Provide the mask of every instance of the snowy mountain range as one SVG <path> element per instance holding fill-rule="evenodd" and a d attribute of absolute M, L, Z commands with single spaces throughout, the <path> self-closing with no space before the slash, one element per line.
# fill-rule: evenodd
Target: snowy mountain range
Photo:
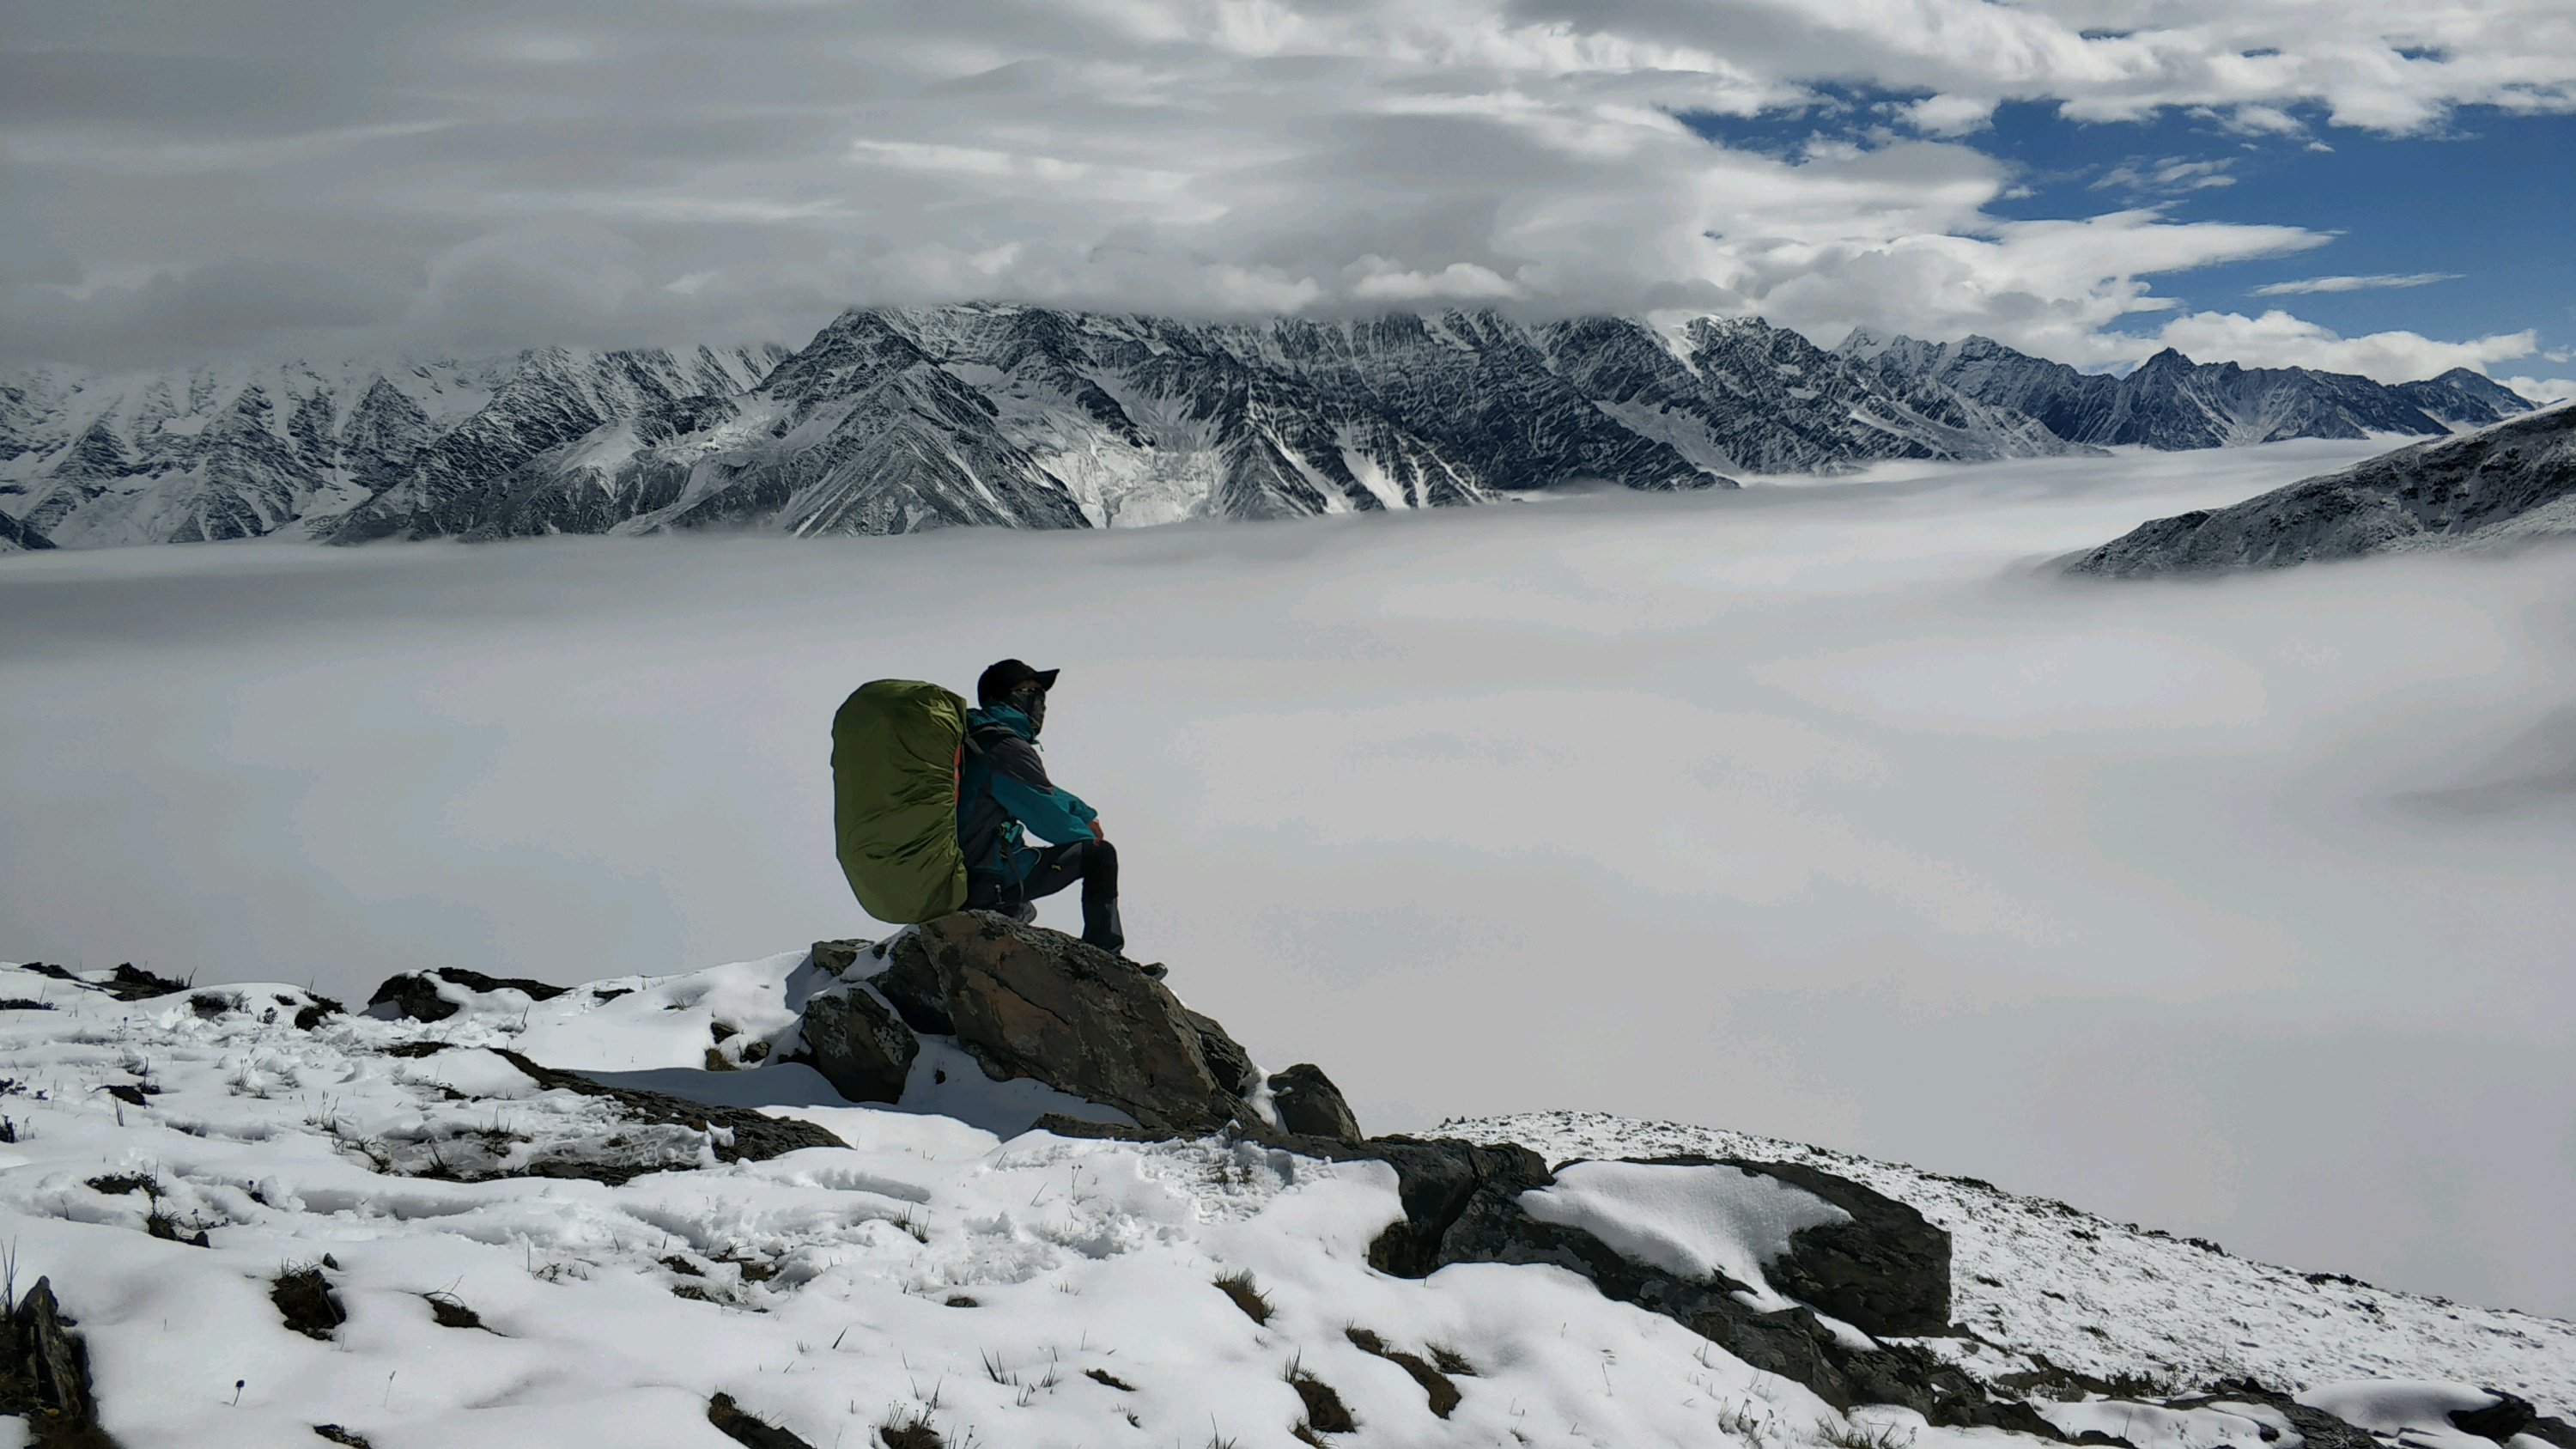
<path fill-rule="evenodd" d="M 2519 397 L 2468 372 L 2392 389 L 2356 377 L 2196 367 L 2168 352 L 2125 379 L 2089 376 L 1979 340 L 1938 345 L 1855 337 L 1831 352 L 1757 319 L 1698 319 L 1673 332 L 1614 317 L 1529 326 L 1487 312 L 1217 324 L 981 303 L 920 310 L 852 309 L 795 352 L 773 345 L 608 351 L 543 349 L 507 359 L 229 365 L 109 376 L 47 367 L 0 378 L 0 551 L 276 536 L 341 541 L 746 529 L 812 534 L 904 532 L 943 526 L 1100 527 L 1474 504 L 1576 486 L 1668 490 L 1735 486 L 1734 473 L 1832 472 L 1899 458 L 1974 460 L 2081 452 L 2100 443 L 2194 448 L 2284 437 L 2440 432 L 2528 407 Z"/>
<path fill-rule="evenodd" d="M 1018 1028 L 922 1018 L 897 941 L 834 943 L 672 977 L 623 976 L 569 988 L 458 971 L 395 978 L 358 1014 L 291 984 L 190 987 L 143 972 L 0 964 L 0 1205 L 14 1336 L 0 1346 L 0 1433 L 13 1442 L 204 1448 L 281 1445 L 822 1449 L 1579 1445 L 1759 1449 L 1998 1449 L 2066 1442 L 2153 1449 L 2576 1449 L 2576 1325 L 2291 1271 L 1979 1182 L 1718 1129 L 1565 1112 L 1446 1122 L 1430 1138 L 1281 1136 L 1301 1067 L 1273 1077 L 1234 1123 L 1153 1130 L 997 1062 Z M 1199 1032 L 1208 1049 L 1154 1068 L 1201 1072 L 1240 1047 L 1143 977 L 1085 987 Z M 1025 1038 L 1072 1069 L 1137 1070 L 1060 1023 Z M 817 1070 L 870 1046 L 903 1048 L 882 1084 Z"/>
<path fill-rule="evenodd" d="M 2490 424 L 2533 408 L 2533 402 L 2475 372 L 2458 367 L 2432 379 L 2388 386 L 2360 376 L 2301 369 L 2245 369 L 2232 362 L 2200 365 L 2169 347 L 2126 375 L 2084 374 L 2064 364 L 2030 356 L 1981 336 L 1937 345 L 1900 336 L 1888 341 L 1857 330 L 1837 348 L 1838 354 L 1868 361 L 1891 379 L 1937 381 L 1978 402 L 2031 416 L 2063 440 L 2100 446 L 2134 444 L 2167 451 L 2246 445 L 2296 438 L 2363 438 L 2376 434 L 2432 436 Z"/>

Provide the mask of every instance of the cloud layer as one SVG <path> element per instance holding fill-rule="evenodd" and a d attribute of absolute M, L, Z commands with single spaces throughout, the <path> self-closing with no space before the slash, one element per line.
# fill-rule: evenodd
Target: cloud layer
<path fill-rule="evenodd" d="M 692 968 L 869 932 L 831 858 L 827 720 L 851 687 L 876 676 L 965 682 L 997 656 L 1065 667 L 1046 738 L 1051 770 L 1105 812 L 1124 855 L 1130 941 L 1267 1062 L 1322 1061 L 1375 1129 L 1427 1128 L 1446 1113 L 1568 1107 L 1717 1122 L 1969 1173 L 2306 1268 L 2563 1315 L 2576 1308 L 2572 1125 L 2576 807 L 2576 590 L 2564 555 L 2390 558 L 2191 587 L 2044 586 L 2009 567 L 2352 461 L 2373 444 L 2329 442 L 1892 472 L 1922 479 L 1306 522 L 1039 535 L 994 531 L 831 541 L 575 541 L 467 549 L 141 548 L 15 558 L 0 579 L 0 957 L 140 963 L 199 980 L 306 979 L 354 1001 L 395 971 L 452 963 L 564 981 Z"/>
<path fill-rule="evenodd" d="M 1476 304 L 1535 311 L 1756 311 L 1829 342 L 1853 324 L 1948 337 L 1972 330 L 2080 363 L 2136 356 L 2139 344 L 2106 328 L 2162 306 L 2150 278 L 2216 263 L 2297 252 L 2330 240 L 2300 227 L 2177 222 L 2154 199 L 2230 181 L 2220 161 L 2145 159 L 2105 179 L 2131 202 L 2079 221 L 2004 221 L 1988 208 L 2015 180 L 1972 139 L 2003 100 L 2056 101 L 2070 119 L 2106 123 L 2195 106 L 2252 135 L 2330 126 L 2425 134 L 2465 103 L 2532 111 L 2576 110 L 2576 18 L 2548 3 L 2419 5 L 2051 4 L 1564 0 L 973 0 L 923 7 L 551 0 L 536 5 L 96 7 L 53 0 L 17 15 L 0 105 L 0 161 L 14 201 L 0 227 L 0 333 L 15 356 L 137 362 L 227 345 L 430 345 L 458 349 L 757 335 L 794 341 L 848 302 L 1007 297 L 1100 307 L 1226 313 Z M 1820 101 L 1827 86 L 1899 96 L 1875 133 L 1771 156 L 1709 143 L 1679 117 L 1753 114 Z"/>

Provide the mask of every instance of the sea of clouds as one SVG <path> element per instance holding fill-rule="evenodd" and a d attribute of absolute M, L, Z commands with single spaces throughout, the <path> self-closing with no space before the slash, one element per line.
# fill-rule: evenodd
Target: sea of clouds
<path fill-rule="evenodd" d="M 2407 557 L 2189 584 L 2069 583 L 2030 566 L 2158 515 L 2226 502 L 2367 453 L 2373 445 L 2306 442 L 2239 451 L 1883 470 L 1860 480 L 1678 498 L 1599 495 L 1470 511 L 1090 534 L 978 532 L 816 542 L 708 539 L 329 549 L 264 544 L 21 556 L 0 562 L 0 958 L 140 963 L 201 981 L 286 978 L 360 1000 L 389 973 L 446 964 L 560 980 L 693 968 L 878 930 L 853 905 L 830 855 L 827 721 L 849 689 L 878 676 L 970 683 L 1003 654 L 1065 669 L 1045 742 L 1058 779 L 1096 804 L 1126 858 L 1132 947 L 1272 1064 L 1322 1062 L 1373 1130 L 1429 1128 L 1445 1114 L 1570 1106 L 1723 1124 L 1977 1175 L 2296 1266 L 2558 1314 L 2576 1311 L 2576 1120 L 2567 942 L 2576 938 L 2576 585 L 2565 556 Z"/>

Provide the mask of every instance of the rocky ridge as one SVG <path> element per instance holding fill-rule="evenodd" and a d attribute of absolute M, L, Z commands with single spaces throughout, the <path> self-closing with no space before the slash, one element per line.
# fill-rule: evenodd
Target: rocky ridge
<path fill-rule="evenodd" d="M 2200 510 L 2148 522 L 2117 539 L 2056 562 L 2065 575 L 2115 578 L 2210 574 L 2393 553 L 2507 548 L 2576 535 L 2576 404 L 2561 404 L 2457 437 L 2405 447 L 2338 471 L 2306 479 L 2220 510 Z"/>
<path fill-rule="evenodd" d="M 2136 445 L 2169 451 L 2247 445 L 2296 438 L 2363 438 L 2377 434 L 2432 436 L 2489 425 L 2534 408 L 2532 401 L 2468 369 L 2456 368 L 2433 379 L 2390 385 L 2359 376 L 2300 368 L 2246 369 L 2233 362 L 2201 364 L 2168 347 L 2124 376 L 2082 373 L 2070 366 L 2025 354 L 1980 335 L 1937 345 L 1901 336 L 1890 340 L 1858 329 L 1835 352 L 1892 379 L 1937 382 L 1982 404 L 2026 415 L 2068 442 L 2101 446 Z"/>

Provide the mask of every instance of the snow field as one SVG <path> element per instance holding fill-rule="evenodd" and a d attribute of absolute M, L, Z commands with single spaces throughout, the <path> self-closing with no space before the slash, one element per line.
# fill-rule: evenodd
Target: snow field
<path fill-rule="evenodd" d="M 1330 1164 L 1218 1140 L 1143 1145 L 996 1134 L 938 1114 L 846 1106 L 776 1107 L 825 1126 L 851 1145 L 720 1165 L 704 1135 L 667 1127 L 648 1145 L 599 1098 L 541 1089 L 486 1045 L 559 1050 L 668 1081 L 722 1018 L 743 1038 L 788 1034 L 785 1002 L 809 985 L 799 952 L 668 979 L 621 978 L 524 1006 L 500 992 L 438 1024 L 337 1015 L 299 1031 L 300 990 L 252 983 L 125 1004 L 15 967 L 0 967 L 0 996 L 46 1003 L 0 1014 L 0 1107 L 17 1139 L 0 1159 L 0 1232 L 14 1247 L 17 1286 L 48 1275 L 87 1340 L 104 1424 L 131 1447 L 302 1444 L 315 1424 L 340 1424 L 382 1449 L 593 1445 L 724 1447 L 704 1408 L 717 1391 L 823 1449 L 871 1444 L 878 1425 L 924 1419 L 955 1445 L 1287 1445 L 1306 1414 L 1292 1372 L 1326 1383 L 1356 1423 L 1333 1444 L 1806 1444 L 1841 1418 L 1799 1386 L 1750 1370 L 1671 1321 L 1605 1300 L 1583 1279 L 1553 1268 L 1462 1266 L 1413 1282 L 1367 1269 L 1366 1244 L 1401 1211 L 1383 1163 Z M 269 1297 L 272 1279 L 319 1264 L 347 1318 L 326 1341 L 293 1332 Z M 1354 1326 L 1407 1353 L 1454 1355 L 1461 1403 L 1443 1420 L 1405 1369 L 1352 1343 Z M 632 1166 L 647 1158 L 680 1166 L 623 1182 L 506 1176 L 471 1182 L 400 1174 L 513 1172 L 540 1158 Z M 694 1073 L 715 1095 L 810 1094 L 807 1068 Z M 1213 1283 L 1246 1272 L 1269 1307 L 1260 1323 Z M 480 1326 L 442 1326 L 461 1307 Z"/>

